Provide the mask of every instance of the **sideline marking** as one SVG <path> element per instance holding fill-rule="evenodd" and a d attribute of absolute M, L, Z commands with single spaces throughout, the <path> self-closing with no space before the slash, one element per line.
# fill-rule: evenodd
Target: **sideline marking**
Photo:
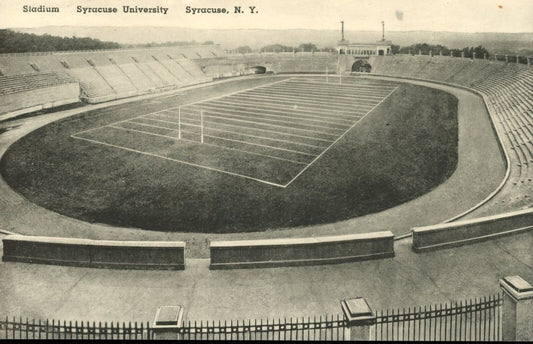
<path fill-rule="evenodd" d="M 322 156 L 334 145 L 342 138 L 353 128 L 359 123 L 378 106 L 393 93 L 394 93 L 399 86 L 395 88 L 384 98 L 365 114 L 362 118 L 357 121 L 347 130 L 340 136 L 329 146 L 319 155 L 313 160 L 301 171 L 291 180 L 286 184 L 285 183 L 285 187 L 287 187 L 303 173 L 315 162 Z"/>
<path fill-rule="evenodd" d="M 125 150 L 141 154 L 159 158 L 180 163 L 191 166 L 203 168 L 209 170 L 223 173 L 252 180 L 266 184 L 270 185 L 284 188 L 285 186 L 283 185 L 267 181 L 236 173 L 205 166 L 200 165 L 167 157 L 154 154 L 125 147 L 98 141 L 86 138 L 75 136 L 77 134 L 73 134 L 71 137 L 82 140 L 111 147 Z M 196 142 L 195 140 L 191 142 Z"/>

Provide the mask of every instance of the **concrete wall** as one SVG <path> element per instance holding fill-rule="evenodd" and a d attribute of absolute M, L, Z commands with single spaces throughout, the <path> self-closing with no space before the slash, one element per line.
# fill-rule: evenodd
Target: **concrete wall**
<path fill-rule="evenodd" d="M 125 241 L 112 241 L 66 238 L 25 236 L 19 235 L 9 235 L 3 238 L 3 261 L 10 261 L 75 266 L 105 268 L 136 269 L 184 270 L 184 252 L 185 242 Z"/>
<path fill-rule="evenodd" d="M 10 113 L 16 110 L 19 114 L 24 113 L 23 109 L 31 109 L 31 111 L 77 102 L 79 101 L 79 83 L 69 83 L 43 88 L 9 94 L 0 96 L 0 114 Z"/>
<path fill-rule="evenodd" d="M 226 241 L 210 242 L 210 248 L 211 258 L 210 269 L 220 269 L 243 268 L 307 265 L 339 263 L 372 259 L 394 257 L 393 234 L 389 231 L 371 233 L 326 237 L 283 239 L 233 241 Z"/>
<path fill-rule="evenodd" d="M 412 233 L 413 240 L 412 249 L 416 252 L 420 252 L 458 246 L 490 239 L 523 231 L 533 229 L 533 209 L 528 209 L 486 217 L 444 224 L 413 228 Z"/>

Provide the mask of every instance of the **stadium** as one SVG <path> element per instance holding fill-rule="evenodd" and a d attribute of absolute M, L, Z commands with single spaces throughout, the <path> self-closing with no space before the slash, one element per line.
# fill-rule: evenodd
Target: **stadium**
<path fill-rule="evenodd" d="M 350 43 L 343 24 L 334 50 L 237 52 L 217 44 L 199 44 L 0 54 L 0 223 L 2 263 L 0 339 L 212 339 L 323 340 L 470 340 L 479 341 L 532 340 L 533 246 L 531 196 L 533 170 L 533 57 L 472 50 L 414 49 L 401 54 L 383 32 L 374 42 Z"/>

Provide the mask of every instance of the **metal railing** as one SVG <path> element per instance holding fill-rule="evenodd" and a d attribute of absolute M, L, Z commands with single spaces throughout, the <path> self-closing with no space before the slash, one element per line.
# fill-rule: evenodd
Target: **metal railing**
<path fill-rule="evenodd" d="M 232 322 L 214 322 L 184 322 L 182 327 L 179 329 L 180 339 L 189 340 L 317 340 L 322 341 L 335 340 L 333 341 L 346 340 L 345 331 L 347 327 L 347 321 L 340 315 L 332 316 L 326 316 L 290 319 L 252 320 Z"/>
<path fill-rule="evenodd" d="M 463 301 L 429 306 L 380 311 L 376 315 L 376 323 L 370 327 L 370 339 L 378 340 L 433 341 L 502 341 L 502 307 L 503 301 L 501 293 L 492 296 Z M 318 317 L 231 321 L 183 321 L 180 327 L 176 328 L 177 338 L 185 340 L 301 340 L 336 341 L 349 340 L 349 328 L 347 319 L 341 315 L 327 315 Z M 0 320 L 0 339 L 113 339 L 117 340 L 130 339 L 142 339 L 146 340 L 157 339 L 154 328 L 149 323 L 87 322 L 58 321 L 54 320 L 38 321 L 19 318 L 6 319 Z"/>
<path fill-rule="evenodd" d="M 502 341 L 501 318 L 502 294 L 496 294 L 491 296 L 463 301 L 449 304 L 419 307 L 382 311 L 378 313 L 374 334 L 374 339 L 379 340 L 440 341 Z"/>
<path fill-rule="evenodd" d="M 132 339 L 152 339 L 151 331 L 149 323 L 121 323 L 93 322 L 63 321 L 63 322 L 54 320 L 38 321 L 19 318 L 10 320 L 7 318 L 0 320 L 0 339 L 77 339 L 81 340 L 102 339 L 113 339 L 117 340 Z"/>

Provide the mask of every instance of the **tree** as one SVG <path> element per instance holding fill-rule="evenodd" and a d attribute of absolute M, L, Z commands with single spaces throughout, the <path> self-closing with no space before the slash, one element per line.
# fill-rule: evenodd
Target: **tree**
<path fill-rule="evenodd" d="M 80 38 L 74 37 L 64 37 L 54 36 L 47 34 L 39 35 L 16 32 L 8 29 L 0 30 L 0 53 L 27 52 L 65 51 L 78 50 L 109 49 L 115 49 L 120 48 L 120 44 L 113 42 L 107 42 L 87 37 Z"/>
<path fill-rule="evenodd" d="M 252 50 L 249 46 L 245 45 L 247 46 L 240 46 L 235 49 L 235 52 L 241 54 L 251 53 L 252 51 Z"/>
<path fill-rule="evenodd" d="M 298 51 L 311 52 L 317 51 L 318 49 L 315 44 L 311 43 L 302 43 L 304 44 L 300 44 L 298 48 Z"/>
<path fill-rule="evenodd" d="M 273 44 L 262 47 L 260 50 L 262 52 L 292 52 L 294 48 L 292 47 L 286 46 L 279 44 Z"/>

